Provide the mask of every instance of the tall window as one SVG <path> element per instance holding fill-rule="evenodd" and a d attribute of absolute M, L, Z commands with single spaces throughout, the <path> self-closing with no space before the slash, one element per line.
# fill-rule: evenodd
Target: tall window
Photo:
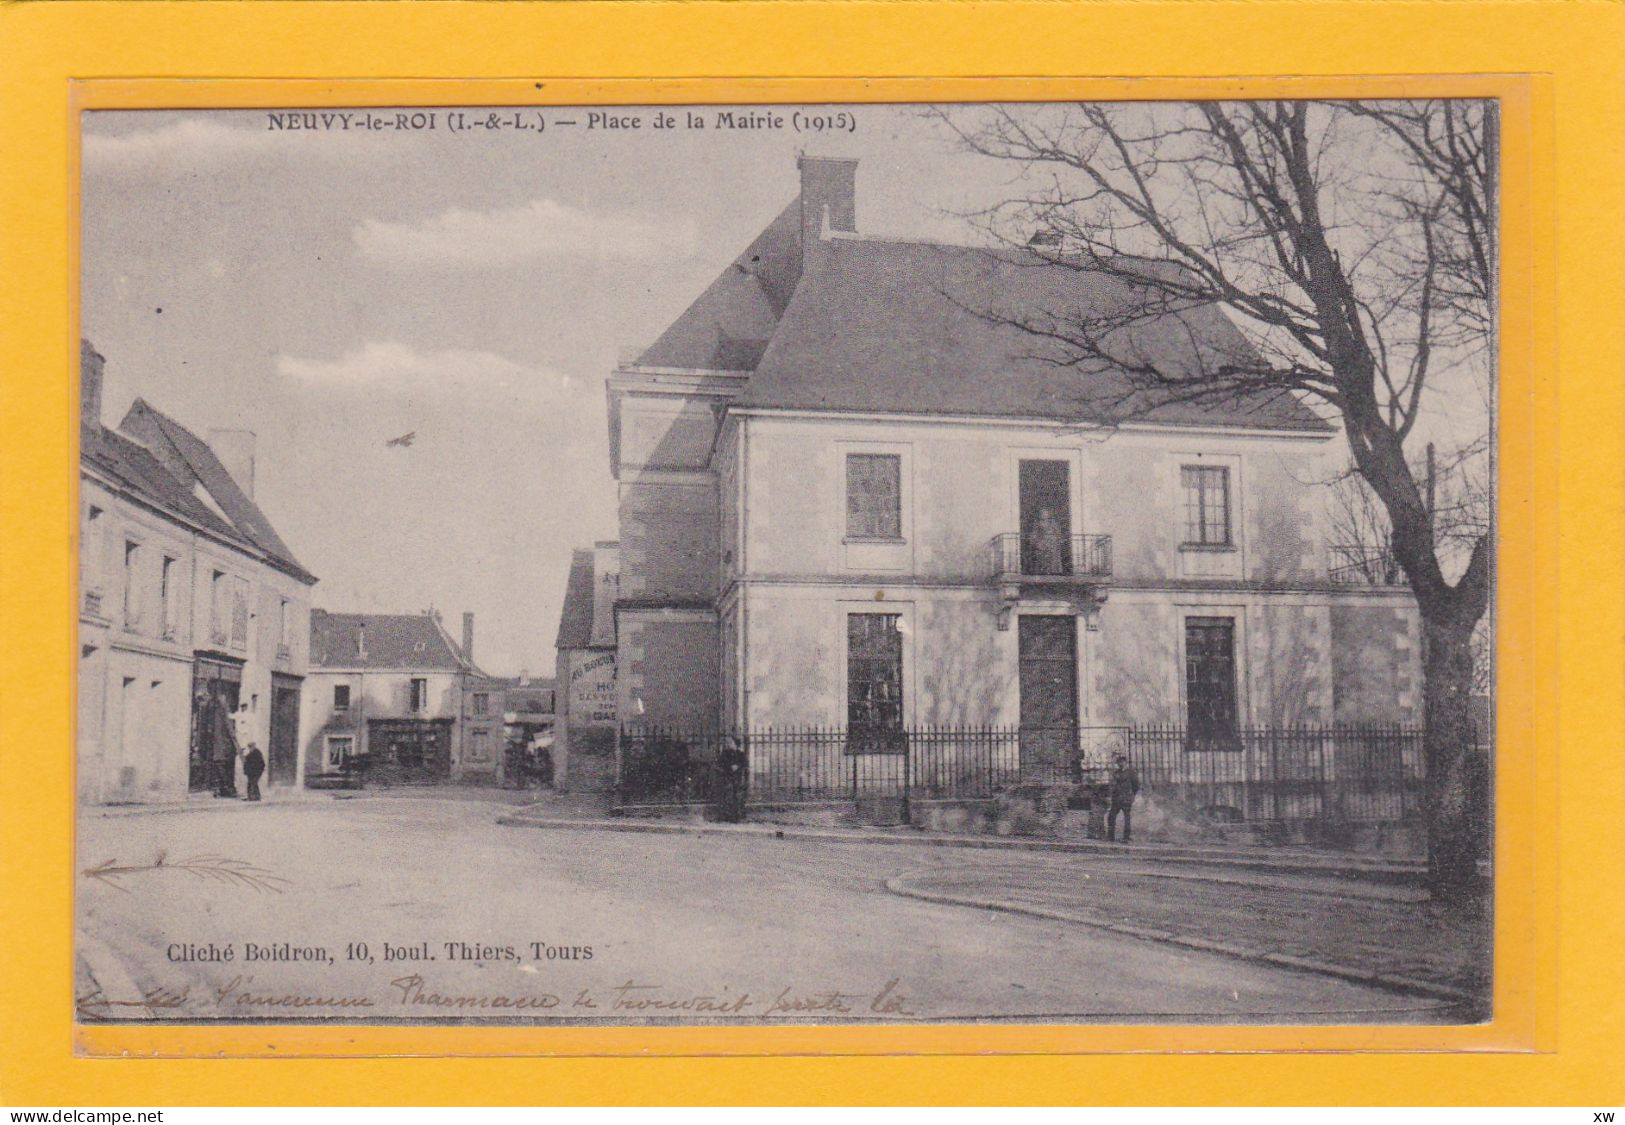
<path fill-rule="evenodd" d="M 213 644 L 223 646 L 227 641 L 227 627 L 229 608 L 227 601 L 227 577 L 224 572 L 214 570 L 211 576 L 210 639 Z"/>
<path fill-rule="evenodd" d="M 900 456 L 893 454 L 847 454 L 847 536 L 858 538 L 900 539 L 901 534 Z"/>
<path fill-rule="evenodd" d="M 292 620 L 291 603 L 286 599 L 279 599 L 278 639 L 279 649 L 285 651 L 290 648 L 292 635 Z"/>
<path fill-rule="evenodd" d="M 902 636 L 899 628 L 900 616 L 895 614 L 850 614 L 848 618 L 848 723 L 853 751 L 884 750 L 900 743 L 903 725 L 902 668 Z"/>
<path fill-rule="evenodd" d="M 1185 623 L 1187 725 L 1191 749 L 1231 749 L 1239 747 L 1234 631 L 1233 618 L 1187 617 Z"/>
<path fill-rule="evenodd" d="M 489 747 L 487 731 L 471 731 L 470 735 L 469 758 L 470 762 L 484 762 L 488 760 Z"/>
<path fill-rule="evenodd" d="M 1230 546 L 1232 542 L 1229 468 L 1222 466 L 1183 466 L 1182 479 L 1185 496 L 1186 544 L 1202 546 Z"/>
<path fill-rule="evenodd" d="M 160 582 L 161 628 L 163 635 L 168 638 L 174 635 L 177 623 L 177 609 L 178 591 L 177 587 L 178 563 L 174 557 L 164 556 L 161 563 Z"/>
<path fill-rule="evenodd" d="M 123 619 L 126 627 L 134 627 L 139 623 L 141 614 L 140 563 L 140 545 L 127 540 L 124 546 L 123 579 Z"/>
<path fill-rule="evenodd" d="M 489 693 L 477 692 L 472 695 L 472 711 L 475 716 L 483 716 L 487 715 L 489 706 Z"/>
<path fill-rule="evenodd" d="M 333 712 L 346 712 L 350 709 L 351 695 L 351 689 L 349 684 L 335 684 L 333 690 Z"/>
<path fill-rule="evenodd" d="M 423 678 L 413 678 L 410 683 L 410 689 L 409 710 L 413 713 L 421 713 L 427 709 L 427 680 Z"/>
<path fill-rule="evenodd" d="M 246 580 L 236 578 L 231 585 L 231 643 L 238 647 L 246 646 L 248 637 L 249 599 L 249 587 Z"/>
<path fill-rule="evenodd" d="M 90 504 L 87 515 L 87 525 L 81 562 L 81 581 L 85 591 L 102 591 L 105 574 L 106 562 L 104 556 L 104 535 L 107 522 L 102 508 Z"/>

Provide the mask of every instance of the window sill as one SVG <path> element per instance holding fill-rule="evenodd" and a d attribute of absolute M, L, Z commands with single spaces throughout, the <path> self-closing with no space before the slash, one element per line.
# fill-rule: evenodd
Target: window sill
<path fill-rule="evenodd" d="M 1223 544 L 1214 544 L 1186 542 L 1180 544 L 1179 549 L 1182 552 L 1209 553 L 1235 553 L 1240 549 L 1235 543 Z"/>
<path fill-rule="evenodd" d="M 862 536 L 848 535 L 843 537 L 842 542 L 848 544 L 906 545 L 907 539 L 903 537 L 881 536 Z"/>

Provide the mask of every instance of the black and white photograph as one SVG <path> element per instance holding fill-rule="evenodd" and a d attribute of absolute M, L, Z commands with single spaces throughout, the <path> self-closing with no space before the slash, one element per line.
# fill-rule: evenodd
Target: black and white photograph
<path fill-rule="evenodd" d="M 79 426 L 74 1011 L 78 1023 L 653 1025 L 935 1024 L 1464 1025 L 1492 1019 L 1498 151 L 1495 101 L 1439 100 L 448 106 L 81 111 Z"/>

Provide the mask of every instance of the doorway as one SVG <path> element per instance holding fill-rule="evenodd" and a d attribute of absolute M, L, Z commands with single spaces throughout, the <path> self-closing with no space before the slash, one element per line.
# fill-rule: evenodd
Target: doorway
<path fill-rule="evenodd" d="M 1018 618 L 1020 750 L 1021 771 L 1024 777 L 1038 776 L 1059 781 L 1071 780 L 1073 759 L 1076 755 L 1078 716 L 1076 622 L 1071 615 L 1023 615 Z"/>
<path fill-rule="evenodd" d="M 1066 460 L 1024 460 L 1019 461 L 1019 503 L 1022 574 L 1038 576 L 1058 576 L 1072 573 L 1072 546 L 1070 466 Z"/>
<path fill-rule="evenodd" d="M 273 672 L 267 771 L 267 784 L 273 786 L 291 786 L 297 783 L 297 745 L 299 717 L 300 683 L 298 678 Z"/>
<path fill-rule="evenodd" d="M 230 716 L 237 708 L 241 690 L 242 665 L 238 662 L 199 655 L 194 662 L 191 733 L 188 775 L 188 788 L 192 793 L 212 790 L 218 784 L 213 771 L 215 725 L 209 722 L 210 702 L 217 702 L 223 715 Z"/>

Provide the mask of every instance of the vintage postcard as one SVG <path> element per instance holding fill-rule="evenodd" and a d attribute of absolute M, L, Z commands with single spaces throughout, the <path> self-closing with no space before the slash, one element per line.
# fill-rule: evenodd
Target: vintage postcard
<path fill-rule="evenodd" d="M 74 995 L 78 1023 L 920 1024 L 1472 1025 L 1492 1018 L 1500 105 L 1494 97 L 1273 97 L 1211 100 L 447 105 L 83 110 L 79 122 L 79 530 Z"/>

